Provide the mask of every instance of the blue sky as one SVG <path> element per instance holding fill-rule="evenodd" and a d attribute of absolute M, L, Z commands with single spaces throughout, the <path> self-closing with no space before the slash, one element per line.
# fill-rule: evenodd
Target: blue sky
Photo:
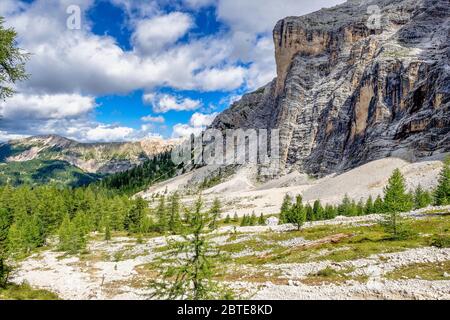
<path fill-rule="evenodd" d="M 301 15 L 343 2 L 338 0 L 200 0 L 1 0 L 0 5 L 0 16 L 5 17 L 5 26 L 17 29 L 19 46 L 32 54 L 27 66 L 31 79 L 17 85 L 14 97 L 0 103 L 0 141 L 40 134 L 59 134 L 82 141 L 114 141 L 135 140 L 151 137 L 169 138 L 200 131 L 212 121 L 216 115 L 245 93 L 266 84 L 276 76 L 271 31 L 277 20 L 290 15 Z M 68 24 L 68 20 L 78 22 L 80 29 Z M 74 4 L 80 13 L 73 11 Z"/>

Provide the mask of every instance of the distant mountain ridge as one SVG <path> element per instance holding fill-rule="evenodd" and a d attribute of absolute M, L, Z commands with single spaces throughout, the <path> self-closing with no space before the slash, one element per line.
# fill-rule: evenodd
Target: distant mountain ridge
<path fill-rule="evenodd" d="M 82 143 L 57 135 L 46 135 L 14 140 L 0 144 L 0 171 L 2 175 L 0 182 L 6 183 L 11 180 L 15 185 L 27 182 L 46 183 L 53 181 L 64 184 L 68 183 L 74 185 L 87 184 L 105 175 L 126 171 L 137 166 L 156 155 L 169 151 L 177 144 L 178 140 L 166 140 L 155 138 L 132 142 L 90 143 Z"/>

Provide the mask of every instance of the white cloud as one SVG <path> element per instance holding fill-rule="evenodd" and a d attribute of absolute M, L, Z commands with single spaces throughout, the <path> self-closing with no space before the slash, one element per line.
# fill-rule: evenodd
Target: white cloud
<path fill-rule="evenodd" d="M 219 113 L 205 114 L 196 112 L 192 115 L 190 119 L 189 124 L 185 124 L 179 123 L 173 126 L 172 137 L 175 138 L 190 136 L 192 134 L 197 135 L 201 133 L 205 128 L 210 125 L 218 114 Z"/>
<path fill-rule="evenodd" d="M 211 124 L 218 114 L 219 113 L 205 114 L 204 114 L 196 112 L 191 117 L 190 121 L 190 125 L 194 127 L 203 127 L 208 126 Z"/>
<path fill-rule="evenodd" d="M 300 16 L 320 9 L 324 7 L 328 7 L 347 1 L 345 0 L 317 0 L 313 1 L 307 0 L 242 0 L 218 0 L 217 12 L 218 18 L 228 24 L 232 29 L 247 32 L 253 34 L 271 32 L 277 21 L 287 16 Z"/>
<path fill-rule="evenodd" d="M 203 91 L 236 89 L 243 83 L 245 75 L 242 68 L 227 63 L 230 53 L 229 44 L 220 37 L 204 37 L 193 39 L 187 43 L 170 45 L 186 32 L 193 21 L 187 14 L 177 12 L 150 18 L 135 19 L 133 25 L 137 27 L 134 38 L 137 47 L 130 51 L 125 51 L 117 44 L 115 39 L 107 35 L 99 36 L 92 33 L 87 18 L 83 17 L 82 30 L 67 30 L 66 23 L 65 4 L 36 0 L 24 10 L 7 16 L 7 25 L 15 28 L 19 35 L 19 45 L 33 54 L 27 65 L 27 70 L 31 75 L 30 80 L 23 83 L 19 89 L 23 91 L 45 93 L 68 93 L 77 92 L 88 95 L 124 94 L 140 89 L 153 90 L 157 87 L 166 86 L 181 90 L 199 90 Z M 219 81 L 211 84 L 199 76 L 208 75 L 223 75 L 224 79 L 223 86 Z M 155 44 L 169 47 L 149 56 L 139 51 L 152 50 Z M 92 1 L 72 1 L 83 5 L 83 13 L 92 5 Z"/>
<path fill-rule="evenodd" d="M 172 110 L 175 111 L 190 111 L 198 109 L 202 106 L 201 100 L 194 100 L 189 98 L 185 98 L 173 96 L 168 94 L 145 94 L 143 97 L 144 103 L 151 104 L 155 113 L 165 113 Z"/>
<path fill-rule="evenodd" d="M 0 101 L 0 115 L 5 119 L 12 119 L 16 120 L 25 119 L 57 119 L 78 117 L 91 111 L 96 107 L 95 99 L 93 97 L 83 96 L 75 94 L 36 95 L 16 94 L 16 95 L 4 101 Z"/>
<path fill-rule="evenodd" d="M 0 142 L 5 142 L 11 140 L 20 139 L 28 137 L 28 135 L 13 134 L 9 134 L 8 132 L 0 130 Z"/>
<path fill-rule="evenodd" d="M 216 3 L 216 0 L 183 0 L 183 3 L 187 5 L 189 7 L 195 9 L 199 9 L 205 7 L 210 6 Z"/>
<path fill-rule="evenodd" d="M 99 127 L 89 129 L 86 133 L 86 139 L 92 141 L 121 141 L 129 139 L 131 135 L 134 131 L 132 128 L 124 127 L 112 127 L 104 125 L 97 126 Z"/>
<path fill-rule="evenodd" d="M 200 127 L 193 127 L 189 125 L 185 124 L 177 124 L 173 126 L 173 130 L 172 137 L 175 138 L 186 137 L 191 135 L 192 134 L 197 135 L 199 134 L 204 130 Z"/>
<path fill-rule="evenodd" d="M 272 80 L 276 75 L 275 61 L 274 56 L 274 47 L 272 37 L 272 31 L 277 21 L 287 16 L 300 16 L 320 9 L 324 7 L 330 7 L 345 2 L 345 0 L 281 0 L 218 0 L 216 12 L 218 19 L 230 27 L 230 33 L 228 42 L 232 50 L 232 57 L 250 63 L 246 76 L 246 84 L 248 89 L 251 90 L 258 88 Z"/>
<path fill-rule="evenodd" d="M 200 72 L 195 76 L 199 87 L 207 91 L 211 91 L 222 90 L 230 91 L 235 89 L 239 87 L 243 84 L 245 76 L 245 69 L 241 67 L 226 67 L 228 68 L 218 69 L 214 68 Z"/>
<path fill-rule="evenodd" d="M 115 4 L 123 8 L 128 16 L 128 27 L 132 27 L 134 36 L 130 39 L 134 47 L 128 51 L 122 49 L 113 37 L 93 35 L 88 17 L 82 18 L 82 30 L 67 30 L 66 25 L 66 9 L 68 5 L 79 4 L 85 14 L 93 5 L 95 0 L 65 0 L 57 1 L 37 0 L 27 3 L 16 0 L 0 0 L 0 16 L 6 17 L 6 27 L 14 27 L 19 35 L 19 46 L 33 54 L 27 65 L 31 78 L 17 87 L 21 93 L 14 98 L 0 104 L 0 112 L 5 118 L 0 125 L 3 135 L 44 133 L 69 134 L 81 140 L 88 140 L 94 137 L 106 139 L 105 133 L 111 132 L 111 137 L 126 137 L 135 139 L 149 133 L 151 125 L 138 129 L 129 128 L 118 125 L 113 126 L 92 121 L 92 111 L 96 108 L 94 96 L 113 94 L 124 94 L 140 89 L 151 92 L 162 86 L 178 90 L 217 91 L 232 91 L 238 89 L 254 89 L 270 81 L 276 75 L 271 31 L 276 21 L 288 15 L 299 15 L 342 2 L 344 0 L 320 0 L 316 1 L 292 0 L 183 0 L 172 6 L 177 12 L 163 12 L 161 4 L 169 4 L 170 0 L 110 0 Z M 179 43 L 179 39 L 188 33 L 194 22 L 192 17 L 180 11 L 187 9 L 180 4 L 193 9 L 216 4 L 216 17 L 228 27 L 211 36 L 189 34 L 187 42 Z M 155 94 L 153 108 L 162 113 L 171 110 L 195 110 L 203 106 L 201 101 L 169 95 Z M 179 124 L 176 131 L 185 131 L 194 126 Z"/>
<path fill-rule="evenodd" d="M 141 118 L 142 121 L 147 122 L 160 123 L 164 123 L 165 121 L 164 117 L 162 116 L 155 116 L 149 115 Z"/>
<path fill-rule="evenodd" d="M 135 48 L 144 54 L 151 54 L 159 51 L 169 45 L 173 44 L 187 32 L 194 24 L 191 16 L 185 13 L 179 12 L 173 12 L 169 14 L 153 17 L 149 19 L 141 20 L 137 22 L 135 31 L 132 38 Z"/>

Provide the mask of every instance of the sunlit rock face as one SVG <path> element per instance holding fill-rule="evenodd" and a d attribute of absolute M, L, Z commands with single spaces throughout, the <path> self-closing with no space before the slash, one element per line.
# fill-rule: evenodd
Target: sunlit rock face
<path fill-rule="evenodd" d="M 281 156 L 284 172 L 294 168 L 312 174 L 320 175 L 345 170 L 373 160 L 389 156 L 397 156 L 413 161 L 450 151 L 450 64 L 450 6 L 448 0 L 404 0 L 349 1 L 342 5 L 320 11 L 301 17 L 288 17 L 278 22 L 273 31 L 277 66 L 277 78 L 257 91 L 246 95 L 216 118 L 212 126 L 219 129 L 236 128 L 280 128 Z"/>
<path fill-rule="evenodd" d="M 160 153 L 169 151 L 179 142 L 176 140 L 166 140 L 155 138 L 132 142 L 102 143 L 82 143 L 56 135 L 48 135 L 44 136 L 38 136 L 10 141 L 7 143 L 0 144 L 0 163 L 19 162 L 24 162 L 36 159 L 41 160 L 54 160 L 65 161 L 70 164 L 79 168 L 85 172 L 103 174 L 107 174 L 125 171 Z"/>

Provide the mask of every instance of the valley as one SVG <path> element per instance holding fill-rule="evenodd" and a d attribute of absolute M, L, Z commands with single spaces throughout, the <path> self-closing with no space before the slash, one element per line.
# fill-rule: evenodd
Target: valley
<path fill-rule="evenodd" d="M 450 227 L 450 206 L 436 208 L 432 207 L 404 214 L 408 224 L 417 232 L 417 236 L 410 240 L 392 241 L 383 239 L 383 233 L 377 225 L 380 215 L 357 217 L 340 217 L 329 221 L 306 223 L 301 232 L 291 225 L 243 227 L 224 226 L 207 236 L 221 248 L 220 265 L 214 273 L 214 279 L 225 283 L 238 292 L 242 298 L 263 299 L 449 299 L 450 285 L 449 263 L 450 251 L 448 247 L 437 246 L 433 239 L 438 233 L 448 240 Z M 108 242 L 99 239 L 100 235 L 93 235 L 85 253 L 77 255 L 67 255 L 57 251 L 51 246 L 44 247 L 20 263 L 12 278 L 14 282 L 19 284 L 25 281 L 35 287 L 52 291 L 64 299 L 148 299 L 152 291 L 148 284 L 155 274 L 152 264 L 156 257 L 166 253 L 166 237 L 145 237 L 139 240 L 135 238 L 117 234 Z M 325 238 L 342 234 L 347 236 L 333 241 L 320 241 Z"/>
<path fill-rule="evenodd" d="M 248 300 L 450 300 L 450 7 L 447 0 L 351 0 L 301 16 L 282 16 L 268 31 L 254 33 L 254 43 L 238 32 L 239 47 L 232 48 L 226 33 L 237 30 L 215 23 L 222 43 L 216 53 L 207 48 L 216 42 L 198 32 L 204 25 L 190 16 L 197 9 L 190 7 L 180 34 L 162 35 L 152 29 L 153 24 L 135 20 L 134 6 L 122 12 L 132 14 L 131 27 L 140 27 L 120 49 L 114 36 L 91 34 L 90 40 L 104 39 L 109 50 L 105 59 L 122 58 L 117 66 L 102 65 L 83 77 L 93 79 L 88 88 L 98 88 L 94 95 L 71 82 L 71 90 L 85 97 L 70 96 L 69 113 L 63 113 L 65 95 L 59 94 L 48 115 L 41 111 L 52 98 L 32 99 L 37 104 L 20 113 L 23 96 L 8 88 L 2 97 L 3 74 L 0 69 L 0 100 L 10 98 L 18 105 L 0 101 L 0 130 L 0 137 L 20 137 L 0 143 L 0 299 L 127 300 Z M 246 58 L 235 57 L 239 51 L 272 53 L 274 74 L 257 86 L 248 82 L 258 66 Z M 126 89 L 103 90 L 118 71 L 121 85 L 131 85 Z M 162 81 L 172 63 L 179 69 L 191 69 L 192 74 L 173 75 Z M 66 136 L 40 133 L 44 122 L 55 132 L 65 132 Z M 97 81 L 96 75 L 106 70 L 107 80 Z M 139 71 L 127 73 L 125 69 L 136 63 Z M 204 16 L 220 18 L 219 12 L 207 11 Z M 94 57 L 105 53 L 95 44 Z M 191 40 L 195 45 L 195 52 L 186 51 Z M 208 61 L 202 68 L 197 61 L 198 56 Z M 270 60 L 262 59 L 265 68 L 270 68 Z M 140 37 L 148 28 L 152 37 Z M 22 116 L 28 118 L 14 131 Z M 180 58 L 190 61 L 178 67 Z M 64 125 L 80 122 L 64 131 Z M 236 88 L 226 81 L 241 82 Z M 156 67 L 159 58 L 165 66 Z M 206 4 L 210 11 L 217 4 Z M 376 10 L 375 19 L 368 7 Z M 35 124 L 30 130 L 27 120 Z M 177 11 L 176 20 L 184 14 Z"/>

